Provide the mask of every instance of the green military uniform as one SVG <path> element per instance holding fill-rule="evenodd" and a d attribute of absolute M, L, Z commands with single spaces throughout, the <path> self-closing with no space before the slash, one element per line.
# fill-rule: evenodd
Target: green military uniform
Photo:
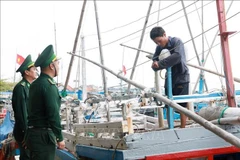
<path fill-rule="evenodd" d="M 29 108 L 28 126 L 29 126 L 28 130 L 28 134 L 26 138 L 27 146 L 30 150 L 31 158 L 34 160 L 53 160 L 55 156 L 56 146 L 56 141 L 59 142 L 63 140 L 60 115 L 59 113 L 61 100 L 56 84 L 53 79 L 48 75 L 44 73 L 41 73 L 37 80 L 34 81 L 31 86 L 29 96 Z M 36 67 L 40 66 L 42 68 L 46 67 L 56 59 L 56 55 L 54 54 L 52 45 L 49 45 L 41 54 L 36 61 L 35 64 Z"/>
<path fill-rule="evenodd" d="M 15 121 L 15 123 L 13 133 L 14 137 L 18 144 L 20 149 L 20 160 L 26 160 L 30 159 L 29 154 L 29 150 L 23 148 L 22 143 L 23 139 L 27 129 L 27 103 L 29 96 L 29 92 L 30 84 L 24 77 L 14 88 L 12 98 L 12 105 L 14 113 Z M 23 72 L 34 65 L 34 62 L 32 62 L 31 57 L 29 54 L 21 65 L 16 72 L 21 72 L 23 75 Z"/>

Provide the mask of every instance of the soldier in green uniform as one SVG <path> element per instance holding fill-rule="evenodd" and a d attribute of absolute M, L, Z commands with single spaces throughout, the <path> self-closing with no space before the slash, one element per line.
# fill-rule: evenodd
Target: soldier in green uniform
<path fill-rule="evenodd" d="M 26 138 L 26 144 L 30 151 L 30 155 L 32 160 L 54 160 L 56 148 L 56 143 L 58 148 L 63 149 L 65 148 L 65 143 L 63 139 L 62 132 L 60 115 L 59 111 L 60 109 L 61 97 L 55 82 L 53 78 L 57 76 L 59 72 L 59 62 L 53 50 L 53 45 L 48 45 L 39 56 L 35 62 L 35 66 L 41 68 L 41 73 L 38 79 L 33 82 L 30 88 L 29 95 L 29 102 L 28 115 L 29 113 L 28 122 L 28 132 Z"/>
<path fill-rule="evenodd" d="M 28 160 L 30 159 L 29 154 L 29 150 L 24 148 L 22 144 L 24 136 L 27 130 L 27 104 L 29 96 L 29 92 L 30 84 L 37 78 L 36 67 L 35 68 L 34 63 L 31 59 L 31 55 L 28 55 L 24 61 L 19 68 L 18 68 L 16 72 L 20 72 L 22 76 L 22 80 L 15 86 L 13 90 L 12 101 L 12 107 L 14 112 L 15 122 L 13 133 L 15 139 L 19 146 L 20 152 L 20 160 Z"/>

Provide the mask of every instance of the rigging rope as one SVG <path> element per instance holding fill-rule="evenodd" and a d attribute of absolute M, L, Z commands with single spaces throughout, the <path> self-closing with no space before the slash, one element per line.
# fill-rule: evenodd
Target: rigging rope
<path fill-rule="evenodd" d="M 130 25 L 139 21 L 146 18 L 146 16 L 144 16 L 140 18 L 129 23 L 125 24 L 121 26 L 116 27 L 106 31 L 101 32 L 101 34 L 104 33 L 102 34 L 106 33 L 119 29 Z M 154 14 L 160 11 L 162 11 L 166 9 L 171 7 L 172 6 L 173 6 L 179 2 L 181 1 L 179 0 L 178 1 L 165 7 L 162 9 L 160 9 L 151 13 L 150 15 Z M 85 35 L 88 36 L 94 36 L 98 34 L 88 34 L 90 35 Z"/>
<path fill-rule="evenodd" d="M 208 49 L 205 50 L 204 53 L 219 45 L 221 44 L 219 43 L 215 44 L 217 45 L 212 46 L 212 48 Z M 228 37 L 229 38 L 231 38 L 236 35 L 240 33 L 240 31 L 238 31 Z M 186 61 L 188 62 L 196 58 L 195 56 L 190 59 Z M 201 55 L 203 53 L 198 54 Z M 184 42 L 184 44 L 185 44 L 185 43 Z"/>
<path fill-rule="evenodd" d="M 200 34 L 185 42 L 183 43 L 185 44 L 198 37 L 211 30 L 219 25 L 220 24 L 218 24 L 214 26 Z M 113 43 L 127 37 L 132 35 L 142 30 L 142 29 L 140 30 L 128 35 L 116 40 L 106 44 L 105 44 L 101 46 L 105 46 Z M 168 18 L 172 16 L 180 11 L 184 10 L 182 9 L 181 9 L 162 19 L 148 26 L 149 27 L 155 24 Z M 197 8 L 194 10 L 188 13 L 189 14 L 195 12 L 196 10 L 198 14 L 198 8 L 202 8 L 210 4 L 211 3 L 215 1 L 213 0 L 212 1 L 206 4 L 201 7 Z M 129 25 L 136 22 L 140 20 L 145 17 L 143 17 L 137 20 L 122 26 L 116 28 L 121 28 L 125 26 Z M 196 1 L 185 7 L 184 8 L 184 9 L 189 7 L 194 4 L 196 8 L 196 3 L 200 0 L 196 0 Z M 160 10 L 163 10 L 168 8 L 178 3 L 179 1 L 176 2 Z M 135 66 L 137 67 L 146 63 L 150 61 L 149 59 L 148 61 L 141 63 Z M 232 18 L 238 14 L 240 13 L 238 11 L 237 13 L 227 19 L 226 20 L 226 21 Z M 88 51 L 93 49 L 97 49 L 99 47 L 95 47 L 95 48 L 86 49 L 85 51 Z M 164 25 L 166 25 L 175 21 L 180 18 L 178 18 L 166 24 Z M 191 59 L 187 60 L 189 61 L 195 58 L 196 58 L 196 56 Z M 113 30 L 115 29 L 111 29 L 111 30 L 105 32 L 105 33 Z M 209 49 L 205 51 L 202 54 L 206 52 L 207 51 L 212 49 Z M 153 14 L 159 11 L 154 11 L 156 12 L 150 13 Z M 216 67 L 215 61 L 214 60 L 215 69 Z M 239 33 L 238 31 L 237 33 L 233 35 L 235 35 Z M 211 48 L 213 48 L 218 45 L 218 44 L 213 47 Z M 129 70 L 133 68 L 131 68 L 126 69 Z M 208 46 L 210 45 L 207 42 Z M 222 82 L 220 78 L 221 84 Z M 233 36 L 232 34 L 231 38 Z M 197 54 L 200 55 L 202 55 L 201 54 Z M 211 54 L 210 54 L 211 56 L 213 55 Z M 183 17 L 185 16 L 180 16 Z"/>
<path fill-rule="evenodd" d="M 113 41 L 102 45 L 102 47 L 105 46 L 112 44 L 118 41 L 128 37 L 137 33 L 143 30 L 141 29 L 139 30 L 134 32 L 128 35 L 122 37 Z M 164 18 L 159 21 L 148 26 L 145 28 L 148 28 L 154 25 L 159 22 L 164 20 L 174 15 L 183 10 L 184 9 L 181 9 L 177 11 Z M 92 47 L 94 48 L 85 49 L 85 51 L 89 51 L 92 50 L 100 48 L 98 47 Z M 196 0 L 196 1 L 185 7 L 186 8 L 187 8 L 194 4 L 198 1 L 200 0 Z"/>
<path fill-rule="evenodd" d="M 211 45 L 211 47 L 210 47 L 206 36 L 204 33 L 203 35 L 206 41 L 207 45 L 209 49 L 209 51 L 206 56 L 205 59 L 206 59 L 203 64 L 203 66 L 204 66 L 207 60 L 209 54 L 211 55 L 213 63 L 214 63 L 215 68 L 218 74 L 219 72 L 217 68 L 216 64 L 211 51 L 212 45 L 213 45 L 218 34 L 219 30 L 218 30 L 215 35 L 215 36 Z M 196 5 L 195 3 L 195 8 L 196 8 L 199 20 L 202 27 L 203 30 L 203 20 L 201 20 L 198 10 L 197 6 Z M 223 85 L 224 87 L 223 83 L 223 79 L 220 75 L 219 78 L 222 88 L 222 92 L 226 91 L 225 89 L 224 91 Z M 233 0 L 232 0 L 226 12 L 226 16 L 227 15 L 233 3 Z M 202 54 L 203 57 L 204 53 L 204 51 Z"/>
<path fill-rule="evenodd" d="M 185 17 L 185 15 L 181 15 L 183 16 L 180 16 L 167 23 L 161 25 L 161 26 L 165 26 L 174 22 L 184 17 Z M 138 38 L 140 37 L 138 36 L 136 37 L 135 37 L 129 40 L 122 43 L 123 44 Z M 189 12 L 186 14 L 188 15 L 195 12 L 197 10 L 193 10 Z M 204 7 L 205 7 L 211 3 L 215 1 L 212 1 L 208 3 L 203 6 Z M 159 20 L 158 22 L 162 21 L 163 20 Z M 146 32 L 147 35 L 149 32 Z M 199 9 L 202 7 L 197 8 Z"/>
<path fill-rule="evenodd" d="M 135 67 L 137 67 L 146 63 L 152 61 L 152 59 L 145 61 L 136 65 Z M 229 39 L 238 34 L 239 32 L 240 34 L 240 31 L 239 31 L 234 34 L 229 36 Z M 211 49 L 215 47 L 219 45 L 221 43 L 217 43 L 219 44 L 214 45 Z M 197 57 L 193 57 L 192 59 L 187 60 L 187 62 L 191 61 L 193 59 Z M 133 69 L 131 68 L 133 67 L 126 69 L 126 71 Z M 208 52 L 206 51 L 211 50 L 209 49 L 208 49 L 203 52 Z M 182 44 L 184 44 L 190 41 L 187 41 Z M 203 54 L 201 53 L 199 54 L 197 55 L 199 55 Z M 177 47 L 173 48 L 174 49 Z M 195 36 L 194 38 L 196 38 Z"/>

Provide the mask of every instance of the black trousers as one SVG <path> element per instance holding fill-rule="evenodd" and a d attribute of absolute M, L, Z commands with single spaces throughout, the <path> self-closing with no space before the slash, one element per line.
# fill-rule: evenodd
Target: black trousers
<path fill-rule="evenodd" d="M 182 84 L 177 84 L 173 87 L 175 88 L 172 88 L 172 94 L 173 96 L 178 95 L 188 95 L 189 93 L 189 83 L 184 83 Z M 178 103 L 180 106 L 181 104 L 181 106 L 186 108 L 187 107 L 187 103 Z M 168 88 L 165 88 L 165 94 L 168 95 Z"/>

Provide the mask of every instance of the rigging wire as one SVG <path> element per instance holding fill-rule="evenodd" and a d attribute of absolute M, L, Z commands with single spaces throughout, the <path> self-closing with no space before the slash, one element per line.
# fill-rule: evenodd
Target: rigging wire
<path fill-rule="evenodd" d="M 202 33 L 199 34 L 192 38 L 191 38 L 188 40 L 182 43 L 185 44 L 191 41 L 191 40 L 196 38 L 200 36 L 205 33 L 206 33 L 211 30 L 220 25 L 220 23 L 217 24 L 210 28 L 206 30 Z M 221 23 L 223 23 L 236 16 L 236 15 L 240 13 L 240 12 L 238 12 L 233 15 L 229 17 L 224 21 Z M 175 46 L 177 47 L 172 48 L 170 51 L 173 50 L 179 46 Z M 196 58 L 196 57 L 197 56 L 193 57 Z M 157 58 L 155 57 L 154 57 L 152 58 Z M 187 63 L 189 61 L 188 59 Z M 200 54 L 202 54 L 201 52 Z"/>
<path fill-rule="evenodd" d="M 218 26 L 219 26 L 220 23 L 216 24 L 216 25 L 212 27 L 207 30 L 206 30 L 202 33 L 198 35 L 193 38 L 194 39 L 209 31 Z M 224 21 L 221 23 L 223 23 L 230 19 L 234 17 L 238 14 L 240 13 L 240 12 L 238 12 L 228 18 Z M 189 42 L 193 39 L 190 39 L 185 42 L 184 43 L 184 44 Z"/>
<path fill-rule="evenodd" d="M 153 60 L 150 59 L 148 60 L 143 62 L 136 65 L 135 67 L 138 67 L 151 61 Z M 240 33 L 240 31 L 236 32 L 236 33 L 229 36 L 229 40 L 230 39 L 236 35 Z M 211 50 L 213 48 L 214 48 L 219 45 L 221 44 L 219 43 L 215 44 L 217 45 L 212 46 Z M 191 61 L 192 59 L 196 58 L 196 56 L 191 59 L 187 60 L 187 62 Z M 223 93 L 226 93 L 226 89 L 222 89 Z M 128 71 L 132 69 L 132 67 L 127 69 L 125 70 Z M 210 50 L 210 49 L 208 49 L 204 51 L 204 53 Z M 203 54 L 201 53 L 199 54 L 197 55 L 199 55 Z M 184 45 L 186 43 L 185 41 Z"/>
<path fill-rule="evenodd" d="M 136 65 L 135 67 L 138 67 L 142 65 L 151 61 L 153 60 L 151 59 L 148 60 L 143 62 Z M 230 39 L 236 35 L 240 33 L 240 31 L 239 31 L 237 32 L 236 32 L 233 34 L 229 36 L 229 40 Z M 212 46 L 212 48 L 208 49 L 205 50 L 204 53 L 208 51 L 213 48 L 214 48 L 219 45 L 221 44 L 219 43 L 215 44 L 217 45 Z M 220 24 L 218 24 L 214 26 L 204 32 L 205 33 L 209 31 L 219 25 Z M 187 60 L 187 62 L 188 62 L 196 58 L 196 56 L 192 58 Z M 191 39 L 187 41 L 182 44 L 185 44 L 191 41 Z M 127 68 L 126 71 L 128 71 L 132 69 L 132 66 L 131 68 Z M 198 34 L 200 35 L 195 36 L 193 39 L 196 38 L 202 34 Z M 234 16 L 232 16 L 227 19 L 226 20 L 226 21 L 231 18 Z M 176 47 L 172 49 L 172 50 L 176 48 L 177 47 L 179 46 L 176 46 Z M 197 55 L 199 55 L 203 54 L 201 53 L 199 54 Z M 240 12 L 236 13 L 239 14 L 239 13 Z M 236 15 L 235 13 L 234 17 Z"/>
<path fill-rule="evenodd" d="M 223 78 L 219 76 L 219 79 L 222 85 L 222 90 L 225 90 L 225 92 L 226 92 L 226 89 L 224 89 L 224 85 L 223 85 Z M 226 12 L 226 16 L 228 13 L 233 3 L 234 0 L 232 0 L 227 10 L 227 12 Z M 214 60 L 212 53 L 210 52 L 210 54 L 214 63 L 215 67 L 218 73 L 218 71 L 216 66 L 216 64 Z M 217 33 L 218 33 L 219 31 Z M 223 57 L 222 57 L 223 58 Z M 223 63 L 222 63 L 223 64 Z M 226 93 L 225 94 L 226 94 Z"/>
<path fill-rule="evenodd" d="M 214 28 L 220 24 L 218 24 L 216 25 L 202 33 L 203 34 L 200 34 L 185 42 L 183 43 L 185 44 L 191 41 L 191 40 L 196 38 Z M 162 19 L 157 22 L 152 24 L 149 26 L 147 27 L 151 27 L 150 26 L 166 19 L 177 13 L 182 10 L 184 9 L 182 9 Z M 129 35 L 125 36 L 124 37 L 109 43 L 102 45 L 104 46 L 108 45 L 124 38 L 134 34 L 138 32 L 140 31 L 138 31 L 136 32 L 135 32 Z M 195 4 L 196 6 L 196 2 L 199 0 L 196 0 L 195 2 L 185 7 L 186 8 L 187 8 L 192 5 Z M 227 19 L 226 20 L 226 21 L 235 16 L 240 13 L 238 11 L 237 13 Z M 136 67 L 144 64 L 150 61 L 149 59 L 148 61 L 138 64 Z M 98 48 L 97 46 L 96 48 L 87 49 L 84 51 L 86 51 Z M 215 1 L 212 1 L 204 5 L 205 6 Z M 193 12 L 197 10 L 194 10 L 188 13 L 189 14 Z M 238 31 L 236 34 L 232 35 L 231 36 L 231 37 L 239 33 Z M 125 69 L 128 70 L 133 69 L 131 68 L 127 68 L 129 69 Z M 170 22 L 171 23 L 175 21 L 176 19 L 175 20 Z M 197 57 L 193 57 L 192 59 L 196 58 Z M 214 47 L 218 45 L 220 44 L 215 45 Z M 175 5 L 177 3 L 176 1 Z M 185 16 L 180 16 L 183 17 Z M 202 54 L 197 54 L 200 55 Z M 199 8 L 201 8 L 200 6 Z M 168 22 L 167 24 L 169 24 Z M 209 48 L 208 50 L 210 50 Z M 204 52 L 206 52 L 205 50 Z M 189 59 L 188 61 L 190 61 Z"/>
<path fill-rule="evenodd" d="M 231 38 L 236 35 L 240 33 L 240 31 L 238 31 L 233 34 L 228 37 Z M 190 59 L 186 61 L 188 62 L 196 58 L 196 56 L 195 56 Z M 211 48 L 214 48 L 219 45 L 220 45 L 220 42 L 218 43 Z M 210 50 L 211 49 L 206 49 L 204 52 L 204 53 Z M 203 53 L 198 54 L 201 55 Z"/>
<path fill-rule="evenodd" d="M 181 15 L 183 16 L 180 16 L 176 18 L 169 22 L 162 25 L 160 26 L 165 26 L 174 22 L 184 17 L 185 17 L 185 15 Z M 135 37 L 129 40 L 122 43 L 123 44 L 138 38 L 140 37 L 138 36 Z M 204 5 L 203 8 L 204 6 L 205 7 L 215 1 L 210 1 L 210 2 Z M 197 10 L 193 10 L 189 12 L 186 14 L 188 15 L 196 11 Z M 200 7 L 196 9 L 201 9 L 202 7 Z M 147 35 L 149 32 L 146 32 Z M 162 20 L 157 21 L 159 22 Z"/>
<path fill-rule="evenodd" d="M 146 63 L 150 61 L 152 61 L 152 59 L 148 60 L 144 62 L 137 64 L 136 67 L 137 67 Z M 234 34 L 229 36 L 229 40 L 231 38 L 239 33 L 240 33 L 240 31 L 239 31 Z M 188 62 L 194 59 L 195 57 L 196 59 L 196 56 L 186 61 Z M 221 44 L 219 43 L 215 45 L 211 48 L 213 48 L 217 46 Z M 185 44 L 189 42 L 190 40 L 187 41 L 182 44 Z M 208 51 L 209 50 L 211 49 L 208 49 L 204 51 L 204 53 Z M 127 70 L 127 71 L 132 69 L 133 68 L 129 68 L 125 70 Z M 177 46 L 174 48 L 172 49 L 175 49 L 177 47 L 179 47 Z M 199 55 L 203 54 L 201 53 L 199 54 L 197 55 Z M 198 36 L 195 37 L 193 38 L 196 38 Z M 206 33 L 206 32 L 207 31 L 203 32 Z M 201 35 L 197 35 L 199 36 Z"/>
<path fill-rule="evenodd" d="M 138 30 L 132 33 L 122 37 L 113 41 L 102 45 L 102 47 L 105 46 L 109 45 L 123 39 L 135 34 L 142 31 L 142 29 L 141 29 L 139 30 Z M 179 10 L 160 20 L 159 21 L 152 24 L 146 27 L 147 28 L 152 26 L 159 22 L 164 20 L 174 15 L 183 10 L 184 9 L 181 9 Z M 198 2 L 200 0 L 196 0 L 196 1 L 185 7 L 186 8 L 187 8 Z M 94 48 L 85 49 L 85 51 L 89 51 L 91 50 L 98 49 L 98 47 L 92 47 Z"/>
<path fill-rule="evenodd" d="M 153 60 L 150 59 L 148 60 L 143 62 L 136 65 L 135 67 L 138 67 L 142 65 L 151 61 Z M 230 39 L 236 35 L 240 33 L 240 31 L 239 31 L 237 32 L 236 32 L 233 34 L 229 36 L 229 40 Z M 214 48 L 219 45 L 220 45 L 220 42 L 215 45 L 211 47 L 213 48 L 208 49 L 205 50 L 204 53 L 210 50 L 210 49 Z M 196 59 L 196 56 L 186 61 L 188 62 L 194 59 L 195 57 Z M 132 69 L 132 67 L 127 69 L 125 70 L 128 71 Z M 199 54 L 197 55 L 199 55 L 203 54 L 201 53 Z"/>
<path fill-rule="evenodd" d="M 102 34 L 106 33 L 119 29 L 130 25 L 139 21 L 145 18 L 147 16 L 144 16 L 140 18 L 129 23 L 116 27 L 106 31 L 101 32 L 101 34 L 104 33 Z M 156 13 L 160 11 L 162 11 L 173 6 L 179 2 L 181 1 L 179 0 L 178 1 L 165 7 L 160 10 L 155 11 L 150 14 L 151 15 Z M 86 37 L 98 35 L 96 34 L 90 34 L 85 36 L 88 36 Z"/>
<path fill-rule="evenodd" d="M 211 49 L 210 49 L 206 56 L 206 57 L 204 56 L 204 52 L 203 51 L 202 56 L 204 61 L 204 57 L 205 59 L 206 58 L 205 62 L 201 62 L 203 63 L 203 65 L 206 63 L 208 55 L 210 54 L 212 58 L 212 60 L 214 64 L 215 68 L 218 74 L 219 72 L 216 65 L 214 58 L 212 56 Z M 195 5 L 195 10 L 196 8 L 198 16 L 202 29 L 203 30 L 204 30 L 203 27 L 203 19 L 201 20 L 197 7 L 196 3 Z M 211 48 L 209 45 L 207 38 L 205 34 L 203 34 L 202 40 L 203 46 L 204 44 L 204 38 L 205 38 L 208 48 Z M 233 0 L 232 0 L 227 10 L 226 15 L 227 15 L 233 3 Z M 222 86 L 223 86 L 223 78 L 219 76 L 219 79 Z M 217 32 L 212 43 L 214 43 L 214 42 L 219 31 L 217 31 Z M 203 17 L 203 9 L 202 11 L 202 19 Z M 203 50 L 204 51 L 204 48 Z M 198 78 L 199 80 L 199 77 Z"/>

